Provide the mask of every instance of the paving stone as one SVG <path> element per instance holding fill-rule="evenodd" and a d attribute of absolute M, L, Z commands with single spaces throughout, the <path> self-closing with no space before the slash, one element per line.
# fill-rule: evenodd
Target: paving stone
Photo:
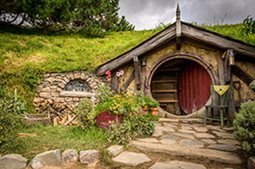
<path fill-rule="evenodd" d="M 160 143 L 165 144 L 175 144 L 177 142 L 174 140 L 167 139 L 164 139 L 160 140 Z"/>
<path fill-rule="evenodd" d="M 216 137 L 212 135 L 207 133 L 196 133 L 194 134 L 196 138 L 204 138 L 207 139 L 214 138 Z"/>
<path fill-rule="evenodd" d="M 255 157 L 249 157 L 248 161 L 248 165 L 247 163 L 248 166 L 248 169 L 255 169 Z"/>
<path fill-rule="evenodd" d="M 162 126 L 156 126 L 155 125 L 154 130 L 159 130 L 167 132 L 175 132 L 174 128 Z"/>
<path fill-rule="evenodd" d="M 221 144 L 234 145 L 240 145 L 240 144 L 237 140 L 229 139 L 220 139 L 216 141 Z"/>
<path fill-rule="evenodd" d="M 183 138 L 195 139 L 194 136 L 188 133 L 173 133 L 173 135 Z"/>
<path fill-rule="evenodd" d="M 178 127 L 176 124 L 170 123 L 163 123 L 163 126 L 168 127 L 175 129 Z"/>
<path fill-rule="evenodd" d="M 178 138 L 178 137 L 172 134 L 166 134 L 168 135 L 164 135 L 159 138 L 162 139 L 167 139 L 176 141 Z"/>
<path fill-rule="evenodd" d="M 84 151 L 80 151 L 80 155 L 79 158 L 81 163 L 84 164 L 89 164 L 94 163 L 98 161 L 99 161 L 99 151 L 97 150 L 82 150 Z"/>
<path fill-rule="evenodd" d="M 106 150 L 110 156 L 114 157 L 121 153 L 123 150 L 124 149 L 123 146 L 119 145 L 115 145 L 108 147 Z"/>
<path fill-rule="evenodd" d="M 0 155 L 0 169 L 23 169 L 25 168 L 27 163 L 27 159 L 22 156 L 18 154 L 8 154 L 1 157 Z"/>
<path fill-rule="evenodd" d="M 235 128 L 233 127 L 223 127 L 223 130 L 231 132 L 235 131 Z"/>
<path fill-rule="evenodd" d="M 204 133 L 208 131 L 209 130 L 205 127 L 202 127 L 194 126 L 193 129 L 198 132 L 204 132 Z"/>
<path fill-rule="evenodd" d="M 220 126 L 207 125 L 206 128 L 213 130 L 219 131 L 222 132 L 226 132 L 224 130 L 220 128 Z"/>
<path fill-rule="evenodd" d="M 171 122 L 178 123 L 179 121 L 179 119 L 163 118 L 159 118 L 159 122 Z"/>
<path fill-rule="evenodd" d="M 217 142 L 211 139 L 201 139 L 201 141 L 205 142 L 203 143 L 212 144 L 216 144 Z"/>
<path fill-rule="evenodd" d="M 186 126 L 182 125 L 181 128 L 183 130 L 193 130 L 193 128 L 189 126 Z"/>
<path fill-rule="evenodd" d="M 124 151 L 121 153 L 116 157 L 112 159 L 115 162 L 123 163 L 123 164 L 132 166 L 136 166 L 144 163 L 147 162 L 151 161 L 151 159 L 146 155 L 142 153 L 137 153 L 125 151 Z"/>
<path fill-rule="evenodd" d="M 165 163 L 161 162 L 157 162 L 152 166 L 148 169 L 206 169 L 206 167 L 200 164 L 193 163 L 189 162 L 179 161 L 172 161 Z"/>
<path fill-rule="evenodd" d="M 71 162 L 76 162 L 78 159 L 78 152 L 74 149 L 69 149 L 65 150 L 62 154 L 62 159 L 63 161 L 68 163 Z"/>
<path fill-rule="evenodd" d="M 157 137 L 163 135 L 163 131 L 158 129 L 157 130 L 155 126 L 154 131 L 152 135 L 153 137 Z"/>
<path fill-rule="evenodd" d="M 221 138 L 228 139 L 234 139 L 234 138 L 233 134 L 228 133 L 224 132 L 212 131 L 214 134 Z"/>
<path fill-rule="evenodd" d="M 178 132 L 183 133 L 188 133 L 192 134 L 197 133 L 195 131 L 191 130 L 189 130 L 179 129 Z"/>
<path fill-rule="evenodd" d="M 177 139 L 178 139 L 178 137 L 174 135 L 170 134 L 169 135 L 165 135 L 161 136 L 160 141 L 160 143 L 165 144 L 175 144 Z"/>
<path fill-rule="evenodd" d="M 238 148 L 237 147 L 233 145 L 219 144 L 212 144 L 208 146 L 208 148 L 213 149 L 224 151 L 236 151 Z"/>
<path fill-rule="evenodd" d="M 200 141 L 196 140 L 188 139 L 182 139 L 179 143 L 179 145 L 191 147 L 194 147 L 199 148 L 204 147 L 204 143 Z"/>
<path fill-rule="evenodd" d="M 203 123 L 203 119 L 199 118 L 188 118 L 186 119 L 180 119 L 180 122 L 187 123 Z"/>
<path fill-rule="evenodd" d="M 154 143 L 158 143 L 159 141 L 155 138 L 145 138 L 141 139 L 138 139 L 138 141 L 147 142 Z"/>
<path fill-rule="evenodd" d="M 212 161 L 215 161 L 223 163 L 234 164 L 240 164 L 243 162 L 242 161 L 238 155 L 234 153 L 230 152 L 226 152 L 217 150 L 202 148 L 198 148 L 186 147 L 178 145 L 171 146 L 162 144 L 148 143 L 136 141 L 131 141 L 130 145 L 140 150 L 148 152 L 163 153 L 161 152 L 166 153 L 171 155 L 182 156 L 186 156 L 194 158 L 200 158 L 202 157 L 208 159 Z"/>
<path fill-rule="evenodd" d="M 57 150 L 52 150 L 41 153 L 35 156 L 32 160 L 30 164 L 31 168 L 34 169 L 40 169 L 47 166 L 61 166 L 62 162 L 60 151 L 59 149 L 55 149 Z"/>

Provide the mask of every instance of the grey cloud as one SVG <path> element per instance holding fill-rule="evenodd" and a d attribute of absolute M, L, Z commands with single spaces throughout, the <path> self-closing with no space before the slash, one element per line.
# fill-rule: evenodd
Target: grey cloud
<path fill-rule="evenodd" d="M 240 23 L 246 16 L 250 15 L 255 17 L 255 0 L 120 0 L 120 14 L 126 16 L 127 20 L 136 26 L 136 29 L 150 29 L 155 27 L 161 22 L 168 23 L 175 20 L 175 10 L 177 2 L 180 4 L 181 10 L 182 20 L 188 22 L 193 22 L 211 24 L 219 24 Z"/>

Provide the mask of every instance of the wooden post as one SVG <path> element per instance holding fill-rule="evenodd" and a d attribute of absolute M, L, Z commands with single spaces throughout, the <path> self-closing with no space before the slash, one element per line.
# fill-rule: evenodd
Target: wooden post
<path fill-rule="evenodd" d="M 179 50 L 181 49 L 181 33 L 182 35 L 181 26 L 181 21 L 180 17 L 181 13 L 180 11 L 179 4 L 177 4 L 176 15 L 176 49 Z"/>
<path fill-rule="evenodd" d="M 147 77 L 147 72 L 146 74 L 147 70 L 146 64 L 147 58 L 146 57 L 142 57 L 141 62 L 141 75 L 140 73 L 141 77 L 141 89 L 143 92 L 144 94 L 146 89 L 145 88 L 145 84 Z"/>
<path fill-rule="evenodd" d="M 224 68 L 224 60 L 223 60 L 225 56 L 224 57 L 225 53 L 221 56 L 223 57 L 218 57 L 217 59 L 218 69 L 219 83 L 221 85 L 225 85 L 225 76 L 224 73 L 225 75 Z"/>
<path fill-rule="evenodd" d="M 135 77 L 136 89 L 137 91 L 141 90 L 141 65 L 139 61 L 138 56 L 134 56 L 133 58 L 135 71 Z"/>
<path fill-rule="evenodd" d="M 228 119 L 232 122 L 234 120 L 235 108 L 234 92 L 233 88 L 232 71 L 232 67 L 234 63 L 233 61 L 234 59 L 234 53 L 233 49 L 230 49 L 226 51 L 225 59 L 224 64 L 224 70 L 226 71 L 225 74 L 225 83 L 231 85 L 230 99 L 229 108 Z"/>
<path fill-rule="evenodd" d="M 114 92 L 119 92 L 119 84 L 118 79 L 116 75 L 116 72 L 114 72 L 112 73 L 111 84 L 111 90 L 116 91 Z"/>

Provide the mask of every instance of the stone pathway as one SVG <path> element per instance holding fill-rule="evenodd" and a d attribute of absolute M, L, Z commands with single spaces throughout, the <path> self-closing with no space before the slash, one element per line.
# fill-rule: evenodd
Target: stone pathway
<path fill-rule="evenodd" d="M 151 137 L 138 139 L 131 142 L 131 145 L 136 148 L 145 152 L 166 153 L 175 156 L 187 157 L 192 159 L 194 158 L 201 159 L 207 159 L 211 161 L 234 165 L 233 164 L 240 165 L 242 161 L 237 152 L 240 147 L 239 142 L 234 139 L 233 132 L 233 128 L 221 128 L 218 126 L 208 125 L 204 126 L 203 124 L 199 123 L 191 123 L 190 124 L 188 120 L 182 121 L 175 119 L 174 120 L 161 118 L 156 124 L 154 133 Z M 168 168 L 169 164 L 161 163 L 155 164 L 150 168 Z M 190 164 L 188 168 L 192 168 Z M 177 169 L 179 167 L 172 167 Z M 203 169 L 203 166 L 199 167 Z"/>

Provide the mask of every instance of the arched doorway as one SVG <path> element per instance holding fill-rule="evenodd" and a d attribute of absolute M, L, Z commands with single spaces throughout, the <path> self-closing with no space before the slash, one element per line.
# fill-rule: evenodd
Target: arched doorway
<path fill-rule="evenodd" d="M 212 82 L 209 74 L 205 68 L 201 65 L 195 61 L 181 58 L 173 59 L 166 62 L 157 67 L 152 76 L 151 81 L 151 93 L 154 98 L 159 101 L 161 108 L 168 112 L 172 114 L 179 115 L 187 115 L 195 112 L 200 109 L 205 105 L 208 100 L 210 96 L 210 86 Z"/>

